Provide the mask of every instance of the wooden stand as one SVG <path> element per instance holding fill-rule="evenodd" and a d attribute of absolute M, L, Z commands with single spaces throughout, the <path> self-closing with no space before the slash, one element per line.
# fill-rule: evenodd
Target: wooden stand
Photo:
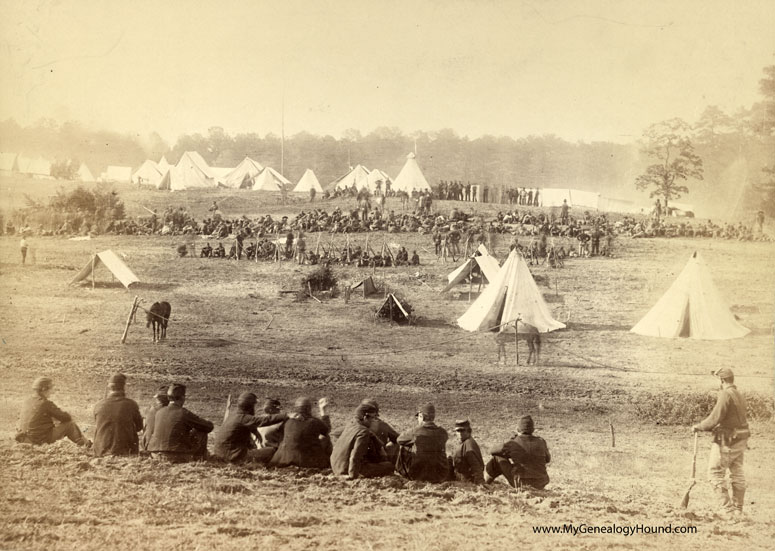
<path fill-rule="evenodd" d="M 128 335 L 129 327 L 134 317 L 136 311 L 139 305 L 139 297 L 135 295 L 133 302 L 125 327 L 121 340 L 121 343 L 124 344 Z"/>

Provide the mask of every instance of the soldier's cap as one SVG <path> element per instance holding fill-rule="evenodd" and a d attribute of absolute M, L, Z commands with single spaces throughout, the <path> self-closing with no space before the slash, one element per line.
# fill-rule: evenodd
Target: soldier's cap
<path fill-rule="evenodd" d="M 518 433 L 528 434 L 532 434 L 534 431 L 534 421 L 530 415 L 527 415 L 520 418 L 518 422 L 517 429 Z"/>
<path fill-rule="evenodd" d="M 471 431 L 472 429 L 470 421 L 466 419 L 467 420 L 456 420 L 455 423 L 454 431 L 457 432 L 467 431 Z"/>
<path fill-rule="evenodd" d="M 154 398 L 167 398 L 167 393 L 168 389 L 167 385 L 163 385 L 159 387 L 154 395 Z"/>
<path fill-rule="evenodd" d="M 116 388 L 124 388 L 126 383 L 127 377 L 120 373 L 116 373 L 110 377 L 108 382 L 108 386 Z"/>
<path fill-rule="evenodd" d="M 186 394 L 186 386 L 182 384 L 172 383 L 169 387 L 167 391 L 167 396 L 171 399 L 178 399 L 185 398 Z"/>
<path fill-rule="evenodd" d="M 50 389 L 53 385 L 53 380 L 47 377 L 38 377 L 33 381 L 32 389 L 38 391 L 44 391 Z"/>
<path fill-rule="evenodd" d="M 730 368 L 724 367 L 710 373 L 718 378 L 725 379 L 734 378 L 734 372 Z"/>
<path fill-rule="evenodd" d="M 372 405 L 362 403 L 356 408 L 355 412 L 355 416 L 358 420 L 362 419 L 367 415 L 371 414 L 372 415 L 376 415 L 377 411 Z"/>
<path fill-rule="evenodd" d="M 418 407 L 416 415 L 422 414 L 426 419 L 431 420 L 435 419 L 435 406 L 431 403 L 427 403 Z"/>
<path fill-rule="evenodd" d="M 250 408 L 255 406 L 257 402 L 258 398 L 254 393 L 250 392 L 243 392 L 238 396 L 237 403 L 238 407 L 243 408 Z"/>
<path fill-rule="evenodd" d="M 379 406 L 375 399 L 363 399 L 361 403 L 363 405 L 367 405 L 372 406 L 377 414 L 379 413 Z"/>
<path fill-rule="evenodd" d="M 295 402 L 293 408 L 294 412 L 302 415 L 311 416 L 312 408 L 312 400 L 308 397 L 299 397 Z"/>

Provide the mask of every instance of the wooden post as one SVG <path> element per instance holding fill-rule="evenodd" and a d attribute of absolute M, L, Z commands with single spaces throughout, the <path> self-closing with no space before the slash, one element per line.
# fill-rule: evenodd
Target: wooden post
<path fill-rule="evenodd" d="M 518 334 L 518 324 L 520 320 L 521 319 L 519 314 L 518 313 L 516 320 L 514 321 L 515 331 L 515 359 L 516 365 L 518 368 L 519 364 L 519 357 Z"/>
<path fill-rule="evenodd" d="M 472 258 L 469 258 L 468 263 L 469 261 L 469 285 L 468 300 L 469 304 L 471 302 L 472 288 L 473 283 L 472 280 L 473 263 L 476 261 Z"/>
<path fill-rule="evenodd" d="M 612 448 L 615 448 L 615 434 L 614 427 L 611 420 L 609 418 L 609 424 L 611 435 L 611 442 Z"/>
<path fill-rule="evenodd" d="M 235 239 L 235 245 L 234 243 L 235 249 L 235 253 L 237 261 L 241 260 L 240 259 L 241 253 L 239 242 Z"/>
<path fill-rule="evenodd" d="M 135 295 L 133 302 L 125 327 L 121 340 L 121 344 L 125 344 L 126 338 L 127 338 L 130 325 L 134 317 L 135 312 L 138 306 L 138 301 L 139 297 Z"/>

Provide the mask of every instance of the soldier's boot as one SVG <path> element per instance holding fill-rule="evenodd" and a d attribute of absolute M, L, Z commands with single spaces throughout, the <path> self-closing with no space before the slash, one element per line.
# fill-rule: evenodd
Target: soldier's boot
<path fill-rule="evenodd" d="M 737 512 L 743 513 L 745 493 L 746 492 L 745 488 L 733 488 L 732 495 L 732 504 Z"/>
<path fill-rule="evenodd" d="M 728 491 L 726 487 L 721 486 L 714 489 L 717 495 L 719 506 L 719 511 L 722 513 L 728 513 L 733 509 L 732 505 Z"/>

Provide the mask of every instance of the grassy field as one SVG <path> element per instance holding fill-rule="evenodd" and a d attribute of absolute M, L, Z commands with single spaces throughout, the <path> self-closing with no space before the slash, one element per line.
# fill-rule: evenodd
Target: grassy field
<path fill-rule="evenodd" d="M 532 270 L 552 310 L 569 329 L 546 335 L 541 365 L 526 367 L 524 342 L 518 367 L 510 347 L 508 367 L 497 366 L 493 335 L 465 333 L 454 324 L 469 304 L 465 286 L 455 296 L 438 294 L 454 264 L 436 261 L 429 235 L 376 235 L 369 239 L 378 245 L 385 239 L 421 253 L 421 267 L 378 269 L 373 277 L 379 286 L 404 295 L 420 318 L 414 327 L 393 326 L 373 319 L 380 299 L 301 301 L 279 291 L 297 289 L 301 278 L 313 268 L 294 265 L 176 257 L 175 248 L 183 242 L 201 246 L 199 237 L 99 237 L 86 241 L 31 237 L 31 264 L 21 267 L 17 238 L 0 237 L 0 369 L 3 375 L 0 406 L 1 549 L 242 549 L 248 545 L 288 549 L 457 549 L 467 547 L 706 549 L 732 544 L 754 549 L 768 549 L 775 534 L 774 423 L 755 421 L 745 469 L 749 483 L 745 518 L 734 522 L 715 519 L 712 494 L 704 478 L 710 438 L 702 437 L 698 464 L 699 482 L 687 512 L 677 507 L 689 479 L 692 440 L 688 425 L 659 425 L 639 412 L 648 399 L 713 393 L 717 382 L 706 373 L 723 365 L 736 370 L 739 388 L 773 398 L 773 321 L 775 278 L 772 244 L 703 240 L 617 240 L 615 258 L 571 259 L 561 271 L 543 265 Z M 21 402 L 35 376 L 48 374 L 58 385 L 53 400 L 91 431 L 93 404 L 102 398 L 107 377 L 118 370 L 129 376 L 128 394 L 145 407 L 157 385 L 179 380 L 190 387 L 187 407 L 219 424 L 227 397 L 245 390 L 279 398 L 286 406 L 299 395 L 332 397 L 334 426 L 342 426 L 362 397 L 379 400 L 383 417 L 400 430 L 412 426 L 415 405 L 430 400 L 436 402 L 440 425 L 449 429 L 456 418 L 470 417 L 483 450 L 511 436 L 518 416 L 530 413 L 552 450 L 551 483 L 545 491 L 517 493 L 502 484 L 479 488 L 457 483 L 430 485 L 396 479 L 348 482 L 323 472 L 232 468 L 214 463 L 172 466 L 141 459 L 93 459 L 67 442 L 40 449 L 17 445 L 11 440 Z M 667 288 L 695 249 L 703 254 L 723 295 L 752 335 L 725 342 L 650 339 L 627 332 Z M 215 198 L 226 215 L 295 212 L 306 204 L 280 206 L 278 198 L 248 199 L 254 194 L 220 191 L 197 197 L 122 189 L 124 202 L 158 208 L 185 204 L 199 218 Z M 122 256 L 143 282 L 129 293 L 102 270 L 95 285 L 67 286 L 93 252 L 110 248 Z M 141 320 L 131 327 L 126 345 L 119 342 L 134 294 L 146 301 L 169 300 L 173 308 L 167 343 L 155 345 Z M 604 526 L 697 526 L 696 535 L 533 535 L 533 526 L 570 524 Z M 334 268 L 343 286 L 372 273 L 359 268 Z M 495 255 L 506 256 L 509 238 L 495 238 Z M 615 448 L 611 446 L 610 423 L 616 430 Z"/>

